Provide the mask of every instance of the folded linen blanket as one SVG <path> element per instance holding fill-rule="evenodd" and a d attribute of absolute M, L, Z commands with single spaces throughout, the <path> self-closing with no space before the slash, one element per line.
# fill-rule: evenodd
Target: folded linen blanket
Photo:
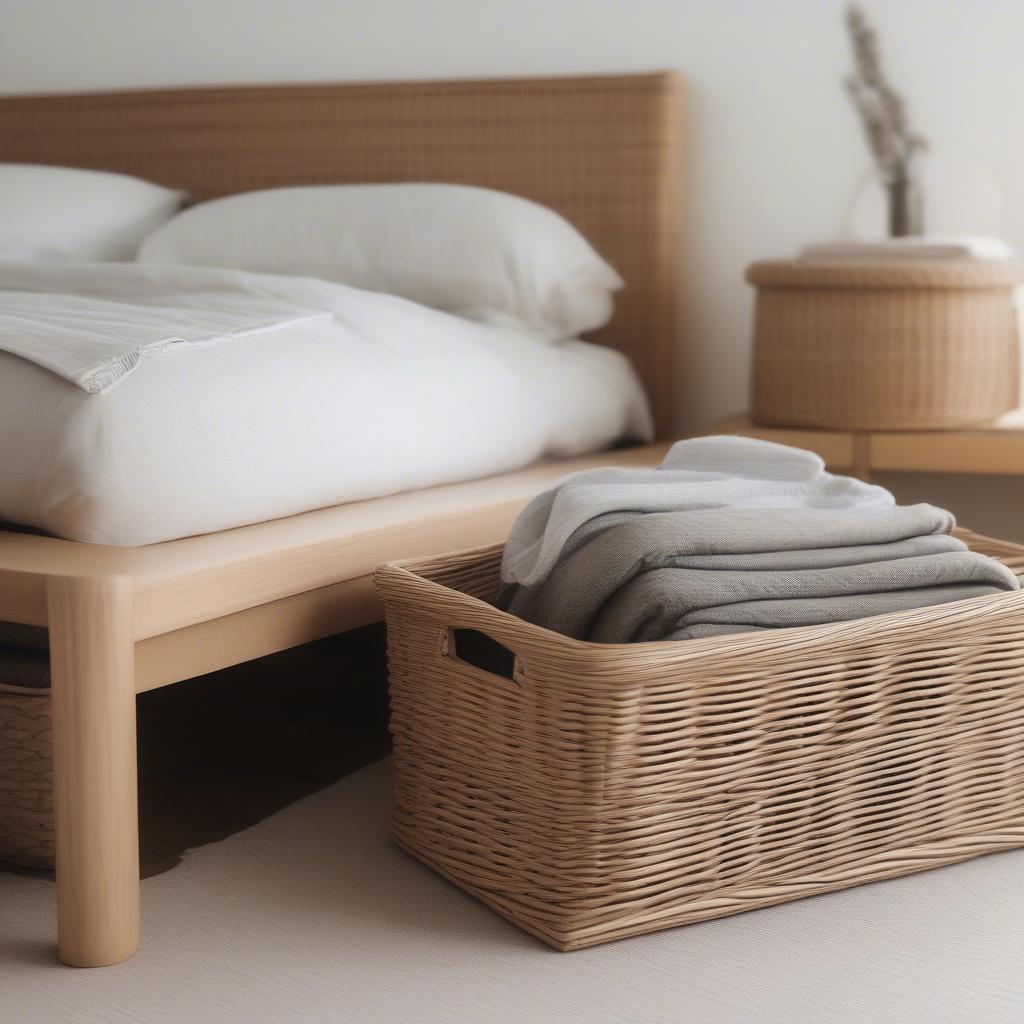
<path fill-rule="evenodd" d="M 287 296 L 253 285 L 254 277 L 227 270 L 101 264 L 52 265 L 0 263 L 0 349 L 36 363 L 93 394 L 107 392 L 146 359 L 173 348 L 209 345 L 332 317 L 332 312 L 289 300 Z"/>
<path fill-rule="evenodd" d="M 559 547 L 556 561 L 544 576 L 526 585 L 505 579 L 498 602 L 513 614 L 567 635 L 600 642 L 671 640 L 845 620 L 1018 589 L 1018 579 L 1000 563 L 972 552 L 948 533 L 955 523 L 950 513 L 926 504 L 898 508 L 890 499 L 848 508 L 782 507 L 730 507 L 649 513 L 627 507 L 586 518 Z M 764 452 L 776 469 L 787 454 Z"/>
<path fill-rule="evenodd" d="M 608 643 L 692 638 L 712 633 L 743 632 L 749 627 L 778 628 L 847 620 L 984 595 L 1015 588 L 1016 578 L 996 562 L 966 550 L 806 570 L 735 571 L 664 568 L 641 573 L 615 594 L 599 612 L 588 635 L 594 641 Z"/>
<path fill-rule="evenodd" d="M 814 453 L 760 440 L 733 436 L 712 436 L 681 441 L 672 447 L 659 468 L 652 470 L 627 470 L 614 467 L 583 471 L 566 477 L 531 502 L 518 516 L 506 544 L 501 573 L 504 583 L 533 586 L 544 579 L 561 556 L 562 550 L 574 532 L 586 523 L 606 513 L 623 511 L 651 513 L 720 508 L 817 508 L 850 509 L 894 506 L 893 496 L 883 488 L 825 472 L 823 461 Z"/>

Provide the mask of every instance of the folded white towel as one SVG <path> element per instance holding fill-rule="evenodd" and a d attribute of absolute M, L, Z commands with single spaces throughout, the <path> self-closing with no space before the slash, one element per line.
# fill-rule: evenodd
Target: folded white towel
<path fill-rule="evenodd" d="M 533 500 L 518 516 L 505 548 L 501 575 L 503 583 L 533 586 L 545 579 L 558 560 L 567 541 L 580 526 L 599 515 L 616 511 L 669 512 L 718 508 L 789 508 L 856 509 L 894 506 L 894 498 L 886 489 L 851 478 L 826 473 L 823 461 L 814 453 L 765 441 L 735 436 L 711 436 L 676 442 L 659 468 L 652 470 L 629 470 L 610 467 L 573 473 Z"/>

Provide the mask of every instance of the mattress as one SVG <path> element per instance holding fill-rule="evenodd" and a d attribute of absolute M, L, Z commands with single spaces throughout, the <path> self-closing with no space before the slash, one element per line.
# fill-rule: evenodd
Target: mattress
<path fill-rule="evenodd" d="M 9 352 L 0 352 L 0 519 L 78 541 L 130 547 L 221 530 L 317 508 L 511 471 L 546 456 L 571 456 L 604 448 L 621 439 L 648 439 L 651 422 L 642 389 L 629 363 L 615 351 L 578 341 L 555 344 L 429 311 L 411 316 L 411 304 L 398 301 L 367 329 L 359 316 L 337 315 L 219 344 L 179 349 L 145 361 L 107 394 L 89 394 L 62 377 Z"/>

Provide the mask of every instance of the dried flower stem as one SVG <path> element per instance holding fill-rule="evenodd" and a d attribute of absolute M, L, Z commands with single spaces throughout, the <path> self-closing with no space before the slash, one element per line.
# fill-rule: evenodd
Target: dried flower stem
<path fill-rule="evenodd" d="M 909 164 L 916 153 L 927 148 L 925 140 L 909 128 L 904 100 L 889 83 L 882 68 L 878 36 L 860 5 L 852 4 L 846 10 L 846 21 L 855 60 L 855 72 L 846 79 L 846 89 L 861 119 L 868 145 L 886 184 L 905 182 L 909 179 Z"/>

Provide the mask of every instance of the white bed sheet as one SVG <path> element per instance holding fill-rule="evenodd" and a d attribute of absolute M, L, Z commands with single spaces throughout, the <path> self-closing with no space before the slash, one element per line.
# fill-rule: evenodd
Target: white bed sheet
<path fill-rule="evenodd" d="M 431 330 L 397 330 L 371 339 L 342 317 L 284 328 L 265 335 L 169 353 L 146 362 L 108 394 L 90 395 L 67 381 L 12 354 L 0 352 L 0 520 L 35 527 L 64 538 L 95 543 L 134 546 L 220 530 L 332 505 L 510 471 L 546 456 L 567 456 L 601 449 L 621 438 L 646 439 L 651 423 L 642 390 L 628 362 L 616 352 L 581 342 L 553 344 L 429 312 Z M 435 330 L 439 316 L 447 321 L 445 333 Z"/>

